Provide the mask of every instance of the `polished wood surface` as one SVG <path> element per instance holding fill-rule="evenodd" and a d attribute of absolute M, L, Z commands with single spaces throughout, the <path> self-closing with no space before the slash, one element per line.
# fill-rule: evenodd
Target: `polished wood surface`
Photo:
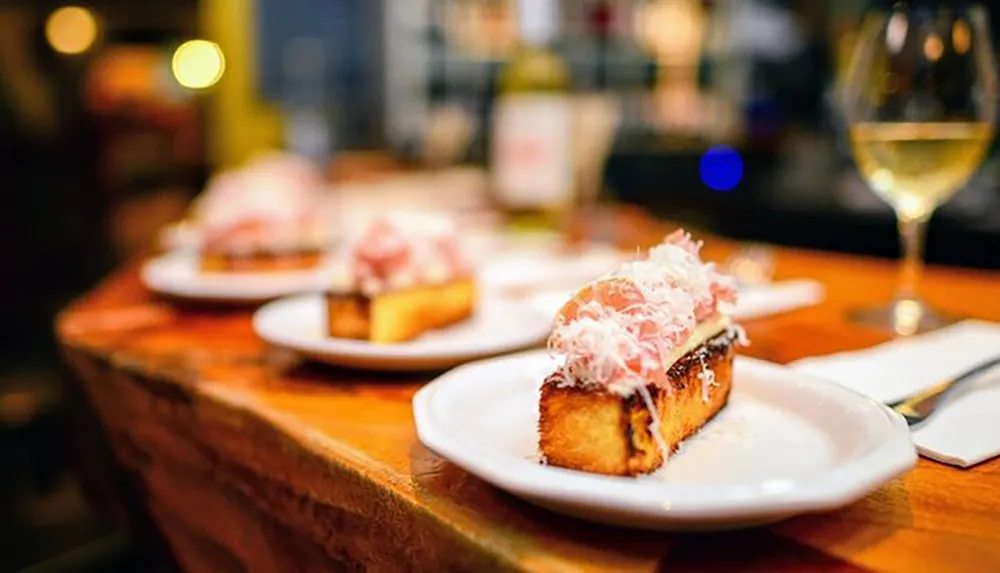
<path fill-rule="evenodd" d="M 392 375 L 342 370 L 299 363 L 290 355 L 265 347 L 251 332 L 250 309 L 186 306 L 156 298 L 139 284 L 137 262 L 116 272 L 61 314 L 56 328 L 64 355 L 104 425 L 117 458 L 142 493 L 142 500 L 179 565 L 191 571 L 405 570 L 674 571 L 1000 571 L 1000 460 L 963 470 L 921 459 L 917 468 L 855 504 L 830 513 L 799 517 L 765 528 L 726 533 L 683 535 L 631 531 L 590 524 L 540 510 L 485 484 L 425 449 L 416 439 L 409 400 L 432 375 Z M 744 353 L 777 362 L 879 343 L 887 335 L 847 324 L 845 309 L 887 299 L 893 291 L 895 266 L 889 262 L 780 248 L 777 260 L 777 277 L 815 277 L 827 285 L 827 298 L 821 306 L 745 323 L 753 344 Z M 945 311 L 1000 321 L 1000 274 L 951 269 L 929 269 L 925 282 L 927 298 Z M 705 255 L 719 260 L 734 248 L 727 241 L 711 240 Z M 628 221 L 620 227 L 648 238 L 653 227 Z"/>

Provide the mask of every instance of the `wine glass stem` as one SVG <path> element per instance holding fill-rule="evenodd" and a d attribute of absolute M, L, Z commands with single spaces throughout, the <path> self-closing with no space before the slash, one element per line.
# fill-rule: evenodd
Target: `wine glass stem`
<path fill-rule="evenodd" d="M 896 296 L 896 301 L 906 301 L 919 302 L 919 290 L 923 267 L 923 260 L 927 222 L 929 217 L 925 215 L 917 216 L 906 214 L 898 214 L 897 218 L 903 256 Z"/>

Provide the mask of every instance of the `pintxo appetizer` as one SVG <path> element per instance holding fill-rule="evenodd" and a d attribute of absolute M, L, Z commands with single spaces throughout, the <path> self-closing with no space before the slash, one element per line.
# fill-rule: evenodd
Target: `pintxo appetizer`
<path fill-rule="evenodd" d="M 396 343 L 411 340 L 429 331 L 458 323 L 472 316 L 476 303 L 476 286 L 471 266 L 462 251 L 455 225 L 451 219 L 427 214 L 394 214 L 377 218 L 368 225 L 356 240 L 351 243 L 343 260 L 342 273 L 326 296 L 328 320 L 328 334 L 333 337 L 367 340 L 374 343 Z"/>
<path fill-rule="evenodd" d="M 743 331 L 720 310 L 723 303 L 734 304 L 737 297 L 736 282 L 700 259 L 701 244 L 679 230 L 638 260 L 628 262 L 612 273 L 583 287 L 557 314 L 548 347 L 564 359 L 560 367 L 545 380 L 540 393 L 539 445 L 544 461 L 549 465 L 609 475 L 634 476 L 658 470 L 683 441 L 697 432 L 726 405 L 731 389 L 736 345 L 745 342 Z"/>
<path fill-rule="evenodd" d="M 201 271 L 206 272 L 258 272 L 311 269 L 319 265 L 327 245 L 327 227 L 321 215 L 320 177 L 298 158 L 268 155 L 241 169 L 222 173 L 215 177 L 194 209 L 194 221 L 201 231 Z"/>

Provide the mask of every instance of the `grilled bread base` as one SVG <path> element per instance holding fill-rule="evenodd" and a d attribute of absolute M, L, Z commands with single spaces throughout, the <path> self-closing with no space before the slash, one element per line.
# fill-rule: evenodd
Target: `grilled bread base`
<path fill-rule="evenodd" d="M 234 255 L 230 253 L 214 252 L 203 253 L 201 257 L 200 266 L 202 272 L 210 273 L 217 272 L 266 272 L 296 270 L 306 270 L 318 266 L 323 254 L 318 251 L 303 251 L 301 252 L 275 253 L 260 252 L 248 255 Z"/>
<path fill-rule="evenodd" d="M 557 373 L 546 379 L 541 388 L 539 430 L 539 447 L 545 463 L 554 466 L 594 473 L 619 476 L 634 476 L 654 472 L 665 462 L 664 457 L 650 430 L 652 418 L 641 393 L 636 392 L 627 398 L 605 390 L 562 385 L 562 375 Z M 683 441 L 698 431 L 719 412 L 727 402 L 731 390 L 735 340 L 733 335 L 724 331 L 692 350 L 673 365 L 668 372 L 671 390 L 652 385 L 646 386 L 660 419 L 660 434 L 672 454 Z M 709 401 L 703 400 L 703 384 L 699 376 L 705 366 L 714 372 L 715 382 L 709 389 Z"/>
<path fill-rule="evenodd" d="M 470 278 L 464 278 L 442 285 L 416 287 L 390 292 L 371 297 L 358 293 L 327 293 L 328 334 L 333 337 L 365 340 L 375 343 L 394 343 L 408 341 L 428 331 L 457 323 L 467 319 L 473 314 L 476 296 L 475 281 Z"/>

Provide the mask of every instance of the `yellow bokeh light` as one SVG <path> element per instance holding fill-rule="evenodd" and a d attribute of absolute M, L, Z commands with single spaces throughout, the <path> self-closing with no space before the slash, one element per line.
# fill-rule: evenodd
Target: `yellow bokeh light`
<path fill-rule="evenodd" d="M 93 14 L 87 9 L 77 6 L 65 6 L 54 11 L 47 20 L 45 27 L 46 38 L 55 51 L 65 54 L 79 54 L 91 47 L 97 36 L 97 21 Z"/>
<path fill-rule="evenodd" d="M 964 54 L 969 50 L 971 43 L 971 35 L 969 27 L 964 21 L 958 20 L 953 24 L 952 33 L 952 41 L 955 51 L 960 54 Z"/>
<path fill-rule="evenodd" d="M 225 59 L 221 49 L 216 43 L 205 40 L 190 40 L 179 46 L 174 53 L 172 60 L 172 67 L 173 75 L 181 86 L 192 89 L 203 89 L 213 86 L 221 79 L 225 70 Z"/>
<path fill-rule="evenodd" d="M 930 34 L 925 40 L 923 47 L 923 51 L 925 56 L 929 61 L 934 62 L 938 60 L 942 56 L 944 49 L 944 45 L 941 37 L 936 34 Z"/>

